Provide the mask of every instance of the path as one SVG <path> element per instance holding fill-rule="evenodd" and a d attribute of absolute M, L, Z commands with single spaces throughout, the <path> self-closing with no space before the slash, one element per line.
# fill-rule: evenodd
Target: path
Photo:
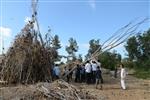
<path fill-rule="evenodd" d="M 77 83 L 73 84 L 75 85 L 83 90 L 90 91 L 88 92 L 98 97 L 99 99 L 104 100 L 150 100 L 150 80 L 144 80 L 138 79 L 132 76 L 128 76 L 127 79 L 127 90 L 122 90 L 120 87 L 120 83 L 119 79 L 115 79 L 111 77 L 108 75 L 104 75 L 104 80 L 105 82 L 103 86 L 103 90 L 99 90 L 94 88 L 94 85 L 86 85 L 85 83 L 79 84 L 81 83 Z"/>

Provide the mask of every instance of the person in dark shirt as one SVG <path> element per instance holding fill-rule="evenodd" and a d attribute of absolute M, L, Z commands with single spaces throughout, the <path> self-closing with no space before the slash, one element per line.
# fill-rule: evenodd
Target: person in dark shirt
<path fill-rule="evenodd" d="M 62 76 L 66 75 L 69 71 L 67 67 L 65 65 Z M 69 84 L 70 79 L 69 76 L 69 74 L 65 77 L 68 79 L 66 79 Z"/>
<path fill-rule="evenodd" d="M 98 86 L 102 77 L 101 76 L 101 71 L 99 66 L 97 66 L 96 75 L 96 84 L 95 85 L 97 90 L 98 88 Z M 100 86 L 100 89 L 102 89 L 102 83 Z"/>
<path fill-rule="evenodd" d="M 117 73 L 118 71 L 117 66 L 115 66 L 114 77 L 117 78 Z"/>
<path fill-rule="evenodd" d="M 80 73 L 81 77 L 81 82 L 85 82 L 85 66 L 84 63 L 81 67 Z"/>
<path fill-rule="evenodd" d="M 80 72 L 81 68 L 79 64 L 77 64 L 77 67 L 75 73 L 75 82 L 80 82 Z"/>
<path fill-rule="evenodd" d="M 69 81 L 72 81 L 72 78 L 73 72 L 71 72 L 70 73 L 71 69 L 70 67 L 69 70 L 70 74 L 69 72 Z"/>

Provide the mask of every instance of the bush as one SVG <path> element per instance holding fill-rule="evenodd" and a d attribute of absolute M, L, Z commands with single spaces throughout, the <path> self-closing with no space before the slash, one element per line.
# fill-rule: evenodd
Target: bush
<path fill-rule="evenodd" d="M 146 79 L 150 79 L 150 69 L 148 70 L 141 68 L 135 69 L 136 73 L 135 71 L 135 76 L 139 78 Z"/>

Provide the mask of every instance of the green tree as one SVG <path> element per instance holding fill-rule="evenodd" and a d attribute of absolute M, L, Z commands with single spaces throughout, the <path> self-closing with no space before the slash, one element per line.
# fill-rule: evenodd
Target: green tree
<path fill-rule="evenodd" d="M 138 36 L 139 43 L 140 45 L 139 46 L 141 53 L 141 60 L 143 60 L 150 59 L 150 28 L 148 31 L 144 32 L 144 33 L 142 36 Z"/>
<path fill-rule="evenodd" d="M 81 63 L 83 61 L 82 56 L 80 53 L 78 56 L 78 59 Z"/>
<path fill-rule="evenodd" d="M 125 47 L 128 53 L 129 59 L 132 60 L 137 60 L 139 58 L 140 54 L 139 49 L 138 51 L 138 46 L 139 46 L 138 42 L 135 36 L 133 37 L 132 37 L 127 41 L 127 45 Z"/>
<path fill-rule="evenodd" d="M 52 47 L 56 50 L 60 49 L 61 48 L 60 39 L 59 41 L 59 36 L 57 35 L 56 34 L 52 40 Z"/>
<path fill-rule="evenodd" d="M 61 58 L 58 54 L 58 49 L 62 48 L 61 47 L 60 40 L 59 41 L 59 36 L 57 35 L 56 34 L 53 38 L 51 35 L 51 30 L 48 26 L 48 31 L 45 35 L 45 40 L 44 44 L 45 48 L 50 49 L 57 52 L 54 53 L 56 53 L 56 57 L 55 57 L 54 61 L 60 61 L 61 59 Z"/>
<path fill-rule="evenodd" d="M 136 71 L 136 76 L 144 78 L 149 77 L 150 79 L 150 28 L 149 30 L 140 35 L 135 37 L 135 36 L 130 38 L 130 40 L 129 38 L 125 47 L 125 49 L 126 49 L 128 53 L 129 61 L 125 61 L 128 62 L 130 62 L 127 64 L 132 66 L 128 66 L 132 68 L 133 65 L 133 67 Z"/>
<path fill-rule="evenodd" d="M 112 70 L 114 70 L 115 66 L 117 66 L 117 63 L 118 65 L 121 61 L 121 55 L 116 52 L 117 51 L 111 52 L 105 51 L 107 52 L 103 52 L 99 57 L 100 60 L 102 64 L 102 67 Z"/>
<path fill-rule="evenodd" d="M 71 58 L 71 60 L 74 60 L 72 61 L 76 60 L 76 58 L 75 54 L 78 50 L 78 48 L 79 48 L 75 39 L 71 38 L 69 40 L 69 44 L 70 45 L 66 46 L 66 50 L 68 54 Z"/>
<path fill-rule="evenodd" d="M 98 50 L 98 48 L 102 47 L 101 46 L 99 42 L 99 39 L 95 40 L 96 39 L 93 39 L 89 41 L 89 48 L 88 53 L 85 57 L 87 60 L 97 49 L 98 51 L 96 52 L 100 52 L 101 49 Z"/>

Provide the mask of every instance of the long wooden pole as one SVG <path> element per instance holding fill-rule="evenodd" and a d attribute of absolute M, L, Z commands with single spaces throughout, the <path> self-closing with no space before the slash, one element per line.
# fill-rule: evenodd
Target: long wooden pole
<path fill-rule="evenodd" d="M 115 37 L 116 33 L 115 34 L 111 36 L 112 37 L 107 39 L 109 40 L 107 40 L 103 43 L 102 47 L 103 45 L 101 52 L 97 52 L 99 51 L 101 47 L 96 50 L 88 60 L 90 60 L 98 56 L 103 53 L 103 52 L 108 51 L 118 46 L 128 40 L 131 36 L 139 34 L 140 33 L 137 33 L 135 32 L 140 25 L 149 20 L 149 18 L 145 18 L 145 19 L 141 21 L 138 23 L 137 23 L 134 25 L 130 27 L 129 27 L 132 23 L 131 22 L 124 27 L 118 30 L 119 31 L 126 29 L 127 30 L 123 33 L 121 33 L 120 32 L 119 37 Z M 69 74 L 76 69 L 76 66 L 74 66 L 69 72 L 65 74 L 62 78 L 64 78 Z M 83 62 L 84 64 L 87 60 Z M 104 44 L 107 44 L 106 47 Z M 110 40 L 111 39 L 111 42 L 109 42 Z M 112 39 L 113 38 L 115 39 Z"/>

